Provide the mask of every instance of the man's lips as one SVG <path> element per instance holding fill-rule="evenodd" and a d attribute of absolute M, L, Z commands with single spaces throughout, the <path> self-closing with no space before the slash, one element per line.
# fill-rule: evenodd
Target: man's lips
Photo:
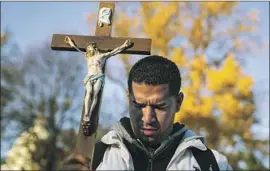
<path fill-rule="evenodd" d="M 157 131 L 159 129 L 155 128 L 146 128 L 148 129 L 144 128 L 141 128 L 141 130 L 142 130 L 144 135 L 149 136 L 150 136 L 154 135 Z"/>

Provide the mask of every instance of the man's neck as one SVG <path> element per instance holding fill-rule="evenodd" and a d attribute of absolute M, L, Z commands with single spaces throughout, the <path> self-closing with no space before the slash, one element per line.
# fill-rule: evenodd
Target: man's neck
<path fill-rule="evenodd" d="M 167 134 L 163 139 L 162 137 L 162 141 L 159 142 L 154 144 L 152 144 L 148 142 L 143 142 L 144 146 L 147 147 L 147 148 L 149 152 L 153 152 L 160 147 L 160 146 L 162 142 L 163 141 L 165 140 L 171 135 L 175 133 L 175 130 L 173 130 L 173 125 L 172 127 L 168 129 Z M 161 139 L 160 137 L 159 139 Z"/>
<path fill-rule="evenodd" d="M 154 144 L 150 144 L 149 142 L 142 141 L 143 145 L 146 147 L 149 152 L 153 152 L 157 149 L 158 149 L 161 144 L 161 143 Z"/>

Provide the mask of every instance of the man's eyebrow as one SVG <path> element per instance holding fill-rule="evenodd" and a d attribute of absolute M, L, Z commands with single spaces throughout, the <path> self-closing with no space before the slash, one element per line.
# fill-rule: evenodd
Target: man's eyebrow
<path fill-rule="evenodd" d="M 157 107 L 164 107 L 168 105 L 166 101 L 165 102 L 163 101 L 161 102 L 160 102 L 156 104 L 149 104 L 150 106 Z M 130 101 L 136 105 L 143 106 L 147 106 L 147 104 L 143 103 L 141 103 L 137 102 L 135 99 Z"/>
<path fill-rule="evenodd" d="M 168 104 L 165 102 L 161 102 L 156 104 L 151 104 L 154 106 L 164 106 Z"/>
<path fill-rule="evenodd" d="M 139 103 L 134 100 L 132 100 L 132 102 L 135 106 L 142 107 L 143 107 L 143 108 L 147 106 L 147 104 L 141 103 Z"/>
<path fill-rule="evenodd" d="M 132 100 L 133 103 L 140 105 L 144 105 L 144 103 L 139 103 L 135 100 Z"/>
<path fill-rule="evenodd" d="M 155 105 L 166 105 L 168 103 L 164 102 L 160 102 Z"/>
<path fill-rule="evenodd" d="M 168 103 L 164 102 L 159 102 L 161 103 L 153 104 L 154 105 L 161 105 L 159 106 L 163 105 L 166 105 Z M 133 103 L 140 104 L 146 104 L 144 103 L 140 103 L 135 100 L 132 100 Z"/>

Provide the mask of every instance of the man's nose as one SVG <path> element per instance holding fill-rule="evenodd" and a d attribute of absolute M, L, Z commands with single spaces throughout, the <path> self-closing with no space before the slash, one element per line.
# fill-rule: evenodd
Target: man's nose
<path fill-rule="evenodd" d="M 142 119 L 145 124 L 152 124 L 150 123 L 155 122 L 155 111 L 151 106 L 147 105 L 147 106 L 143 108 L 143 117 Z"/>

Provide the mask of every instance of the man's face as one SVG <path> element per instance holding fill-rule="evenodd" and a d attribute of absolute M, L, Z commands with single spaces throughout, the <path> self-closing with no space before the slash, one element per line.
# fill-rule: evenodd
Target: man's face
<path fill-rule="evenodd" d="M 171 132 L 173 125 L 174 115 L 179 109 L 181 105 L 183 99 L 183 95 L 181 92 L 178 96 L 170 95 L 169 88 L 168 84 L 164 84 L 156 86 L 152 85 L 140 84 L 132 82 L 132 92 L 128 92 L 129 102 L 129 109 L 131 122 L 134 133 L 136 137 L 140 139 L 145 143 L 152 145 L 156 145 L 162 141 L 167 137 L 168 137 Z"/>
<path fill-rule="evenodd" d="M 91 44 L 86 47 L 86 51 L 92 55 L 93 55 L 94 52 L 96 48 L 96 45 L 95 44 Z"/>

